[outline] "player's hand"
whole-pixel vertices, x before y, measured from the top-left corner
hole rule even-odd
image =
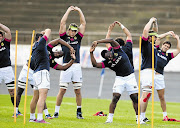
[[[96,48],[92,45],[90,48],[90,53],[93,53],[95,49]]]
[[[71,54],[74,53],[75,55],[75,51],[73,47],[70,48],[70,52]]]
[[[174,35],[174,32],[173,31],[169,31],[168,34],[172,36]]]
[[[75,11],[80,11],[80,8],[76,6],[74,8]]]
[[[179,37],[177,34],[173,34],[172,37],[176,39],[180,38]]]
[[[76,58],[75,53],[71,53],[71,59],[75,60]]]
[[[157,22],[157,19],[154,17],[153,17],[149,20],[152,20],[152,22]]]
[[[67,9],[70,11],[74,11],[75,9],[74,8],[76,7],[72,6],[71,6]]]
[[[115,21],[115,23],[119,25],[120,27],[121,25],[121,23],[119,21]]]
[[[115,25],[115,23],[111,23],[113,24],[110,24],[108,30],[113,30],[113,29]]]
[[[98,45],[97,41],[94,41],[92,44],[93,47],[96,47]]]
[[[45,33],[45,31],[41,31],[40,33],[44,35]]]

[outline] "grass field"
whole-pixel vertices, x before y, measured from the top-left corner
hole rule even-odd
[[[30,128],[110,128],[108,127],[115,128],[137,128],[138,126],[136,123],[135,118],[135,114],[130,100],[124,101],[126,100],[120,100],[117,105],[114,117],[113,123],[109,124],[104,124],[104,121],[105,123],[107,117],[96,117],[92,115],[99,111],[103,111],[104,113],[108,114],[108,110],[111,100],[101,99],[83,99],[82,108],[83,106],[83,115],[85,119],[81,120],[77,119],[76,116],[76,105],[75,98],[69,98],[65,97],[61,106],[60,110],[60,114],[59,118],[48,120],[46,118],[46,121],[52,123],[50,124],[46,124],[32,123],[28,122],[30,113],[30,103],[32,96],[28,96],[27,99],[27,106],[26,123],[24,126],[23,121],[23,116],[19,116],[16,123],[14,123],[14,119],[11,117],[13,113],[13,109],[12,104],[11,104],[9,95],[0,95],[0,117],[1,115],[0,122],[0,127],[3,128],[23,128],[21,127]],[[162,114],[159,102],[155,102],[154,107],[154,128],[180,128],[180,122],[163,122],[162,119]],[[180,103],[167,103],[167,107],[168,115],[171,119],[172,118],[180,119]],[[54,112],[56,97],[48,97],[47,99],[47,103],[50,115],[51,113],[51,116]],[[151,118],[151,102],[149,102],[148,111],[147,109],[146,115],[150,120]],[[22,100],[22,101],[19,107],[21,112],[23,113],[24,105],[24,97],[23,95]],[[147,128],[151,127],[151,123],[147,123],[147,125],[141,125],[141,128]]]

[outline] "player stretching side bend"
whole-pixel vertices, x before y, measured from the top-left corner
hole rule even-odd
[[[11,37],[11,33],[10,29],[6,26],[0,23],[0,29],[4,30],[2,31],[0,31],[0,85],[3,80],[4,80],[5,83],[7,87],[8,91],[10,95],[12,104],[14,105],[14,75],[13,70],[11,66],[10,53],[10,47]],[[4,32],[6,33],[3,33]]]
[[[109,68],[114,71],[115,71],[116,75],[115,82],[113,88],[113,98],[110,104],[109,109],[109,114],[106,123],[112,123],[113,121],[113,117],[116,106],[116,105],[125,89],[126,88],[129,94],[131,99],[133,102],[133,104],[138,104],[138,97],[137,92],[138,94],[138,88],[135,77],[134,72],[134,70],[130,62],[128,57],[125,52],[121,49],[119,43],[115,41],[112,39],[104,39],[102,40],[94,41],[90,49],[91,62],[92,62],[93,67],[102,68],[108,67]],[[101,52],[102,57],[106,59],[103,62],[99,63],[97,63],[95,58],[94,57],[93,53],[98,43],[110,43],[113,48],[110,51],[104,50]],[[138,105],[135,105],[135,111],[139,110],[138,109]],[[145,122],[140,121],[141,125],[142,124]]]
[[[152,45],[151,40],[152,42],[152,37],[154,33],[149,33],[150,31],[151,25],[156,22],[157,22],[157,19],[153,17],[152,17],[146,25],[145,25],[142,36],[142,44],[141,50],[142,56],[141,73],[141,81],[140,79],[142,90],[142,95],[140,101],[141,113],[141,117],[145,123],[146,122],[150,121],[145,117],[145,114],[149,98],[150,98],[152,91]],[[154,67],[156,70],[157,62],[157,49],[154,45]],[[154,73],[155,75],[155,70]]]
[[[165,88],[164,75],[164,68],[168,63],[170,60],[177,56],[180,52],[180,40],[178,35],[174,34],[174,32],[173,31],[169,31],[169,32],[159,35],[156,41],[156,46],[158,51],[157,52],[157,67],[155,71],[156,71],[155,80],[155,89],[156,89],[160,100],[161,106],[163,113],[163,121],[169,121],[169,119],[167,115],[166,106],[166,104],[164,96]],[[160,40],[167,36],[170,35],[174,38],[176,39],[177,43],[177,49],[170,53],[167,53],[167,52],[171,47],[171,42],[169,41],[164,41],[162,44],[161,48],[159,48],[159,46],[161,42]]]
[[[49,53],[48,55],[49,59],[50,67],[51,67],[57,70],[65,70],[69,68],[73,63],[76,58],[75,57],[74,50],[71,46],[61,39],[56,39],[52,41],[47,45],[47,49]],[[63,54],[63,52],[62,51],[58,52],[57,51],[55,52],[51,51],[53,50],[51,49],[59,44],[63,45],[69,48],[71,53],[71,59],[67,64],[63,66],[56,63],[54,59],[57,58],[61,57]],[[40,97],[39,96],[40,91],[39,90],[39,85],[38,88],[35,84],[34,89],[34,93],[33,98],[30,105],[31,108],[30,119],[29,121],[32,122],[46,123],[48,123],[43,120],[39,121],[38,122],[38,118],[36,121],[35,115],[35,111],[36,105]],[[32,66],[34,63],[33,55],[32,58]],[[47,114],[45,118],[47,118],[51,119],[49,115],[48,117]],[[42,38],[40,37],[38,38],[39,42],[40,42]],[[35,69],[36,68],[34,64],[34,66],[33,69]],[[47,105],[45,104],[44,104],[45,106],[44,107]],[[34,75],[33,76],[34,78]],[[34,79],[35,81],[35,78]]]
[[[127,55],[129,59],[131,64],[133,67],[134,69],[133,60],[133,56],[132,47],[133,43],[131,34],[127,28],[122,24],[118,21],[116,21],[111,24],[110,25],[108,29],[108,31],[106,37],[106,38],[110,38],[111,33],[116,24],[119,25],[125,34],[126,36],[126,41],[123,41],[125,40],[121,37],[118,37],[114,40],[117,41],[123,50]],[[110,44],[106,44],[106,46],[108,49],[109,50],[112,48]]]
[[[61,51],[57,51],[57,49],[54,53],[52,50],[53,47],[57,45],[62,43],[63,44],[68,46],[68,44],[64,42],[64,41],[60,39],[58,39],[51,41],[47,46],[47,50],[49,51],[49,55],[50,67],[51,67],[57,70],[65,70],[71,66],[74,61],[75,60],[71,60],[67,65],[63,66],[60,65],[56,63],[54,59],[57,58],[59,58],[63,56],[63,52]],[[16,108],[17,110],[20,103],[22,93],[23,93],[26,86],[26,82],[28,66],[27,67],[28,63],[24,65],[20,73],[18,80],[18,84],[17,97],[17,101]],[[31,87],[35,89],[34,86],[35,84],[33,79],[33,75],[34,71],[31,69],[34,69],[32,61],[34,60],[31,60],[31,63],[29,71],[28,83],[32,86]],[[47,107],[46,103],[45,102],[44,108],[45,118],[49,119],[53,119],[52,118],[49,113]],[[38,42],[39,42],[41,38],[44,35],[41,33],[37,33],[35,37],[35,41]],[[34,90],[34,94],[38,94],[38,90]],[[18,114],[19,116],[19,112],[18,110]],[[73,48],[72,49],[73,51]]]
[[[81,93],[82,79],[82,74],[80,62],[80,51],[81,41],[85,32],[86,23],[85,18],[80,8],[72,6],[70,6],[62,18],[60,22],[60,28],[59,30],[60,38],[67,42],[70,45],[74,48],[76,55],[76,59],[72,66],[67,70],[65,71],[61,71],[60,80],[60,84],[59,82],[60,87],[59,94],[58,92],[56,103],[54,116],[52,117],[57,118],[58,118],[59,114],[60,106],[62,102],[64,94],[65,94],[69,84],[72,82],[75,94],[76,94],[77,112],[77,118],[80,119],[84,119],[82,115],[81,109],[82,99]],[[71,11],[76,11],[79,13],[80,19],[80,24],[79,28],[75,23],[72,23],[69,25],[67,33],[66,32],[66,23],[68,16]],[[64,53],[63,62],[64,64],[68,63],[71,58],[70,55],[69,50],[67,50],[67,47],[63,46],[62,45],[62,49]]]

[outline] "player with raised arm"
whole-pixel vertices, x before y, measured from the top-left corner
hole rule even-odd
[[[169,31],[169,32],[159,35],[156,41],[156,46],[158,51],[157,52],[157,67],[155,71],[156,71],[155,80],[155,88],[157,91],[160,101],[161,106],[163,113],[163,121],[169,121],[169,119],[167,115],[166,107],[165,96],[164,98],[165,89],[164,72],[164,68],[168,63],[171,59],[175,58],[180,52],[180,40],[178,35],[174,34],[174,32],[173,31]],[[177,49],[170,53],[167,53],[167,52],[171,47],[171,42],[169,41],[164,41],[162,44],[161,49],[159,46],[161,42],[161,38],[162,39],[169,35],[176,39],[177,43]]]
[[[14,73],[11,65],[10,54],[10,46],[11,38],[12,38],[10,29],[6,26],[0,23],[0,29],[4,30],[2,31],[0,31],[0,85],[3,80],[4,80],[5,83],[7,87],[8,91],[10,95],[12,104],[14,105],[14,87],[15,89],[14,84]]]
[[[71,67],[65,71],[61,71],[60,80],[60,84],[59,82],[60,87],[59,94],[58,92],[56,103],[54,116],[52,117],[57,118],[58,118],[59,114],[60,106],[62,102],[64,94],[65,94],[69,84],[72,82],[74,90],[76,96],[77,110],[77,118],[80,119],[84,119],[82,115],[81,107],[82,101],[81,91],[82,83],[82,74],[80,62],[80,51],[81,41],[85,32],[86,23],[84,15],[80,8],[72,6],[70,6],[62,18],[60,22],[60,28],[59,30],[60,38],[67,42],[70,45],[74,48],[76,55],[76,59]],[[75,23],[71,23],[68,28],[67,33],[66,32],[66,22],[70,12],[72,11],[76,11],[79,13],[80,19],[80,26],[78,27]],[[71,58],[70,55],[69,50],[67,50],[67,47],[63,46],[62,45],[62,49],[64,53],[63,62],[64,64],[68,63]]]
[[[157,19],[153,17],[152,17],[146,25],[145,25],[142,36],[142,44],[141,50],[142,56],[141,73],[141,81],[140,79],[142,90],[142,95],[140,100],[141,114],[141,120],[142,118],[144,122],[148,122],[149,121],[145,116],[145,114],[149,98],[150,98],[152,91],[152,41],[152,36],[156,36],[154,32],[150,32],[150,29],[153,23],[157,22]],[[157,62],[157,49],[154,45],[154,67],[156,70]],[[155,71],[154,72],[155,74]]]
[[[92,62],[93,67],[102,68],[108,67],[109,68],[115,72],[116,74],[115,82],[113,86],[113,97],[109,107],[109,113],[106,123],[112,123],[113,121],[113,117],[116,106],[116,105],[125,89],[127,90],[131,99],[134,105],[135,104],[136,104],[134,109],[136,113],[137,116],[138,114],[138,97],[137,92],[138,94],[138,88],[135,77],[134,72],[134,70],[131,64],[127,55],[120,47],[119,43],[117,42],[112,39],[101,39],[103,40],[94,41],[90,49],[91,62]],[[105,59],[103,62],[99,63],[97,63],[95,58],[94,57],[93,53],[98,43],[110,43],[113,48],[110,51],[104,50],[101,52],[102,57]],[[140,122],[141,124],[145,122]]]

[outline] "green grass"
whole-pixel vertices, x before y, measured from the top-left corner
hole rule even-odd
[[[51,123],[52,124],[48,124],[30,123],[28,122],[30,114],[30,103],[32,96],[27,96],[27,106],[26,123],[24,126],[23,121],[23,116],[19,116],[17,119],[16,123],[14,123],[14,119],[11,117],[13,113],[13,107],[10,101],[10,99],[9,95],[0,95],[0,127],[3,128],[23,128],[21,127],[30,128],[84,128],[110,128],[108,127],[115,128],[117,127],[122,128],[137,128],[138,126],[136,123],[135,118],[135,114],[130,100],[120,100],[117,105],[114,117],[113,123],[109,124],[104,124],[105,120],[106,122],[106,117],[96,117],[92,115],[99,111],[103,111],[103,112],[108,114],[109,105],[111,101],[112,100],[102,99],[83,99],[82,103],[84,120],[80,120],[76,118],[76,105],[75,98],[69,98],[65,97],[61,106],[60,110],[60,114],[59,118],[54,119],[50,120],[45,120],[47,121]],[[180,128],[180,122],[163,122],[162,119],[162,110],[161,110],[159,102],[155,102],[154,107],[154,128]],[[167,103],[167,106],[168,116],[172,118],[180,119],[180,103]],[[48,97],[47,99],[47,103],[50,115],[51,113],[51,116],[54,112],[55,105],[56,101],[56,97]],[[151,118],[151,102],[149,102],[149,105],[147,110],[146,115],[150,120]],[[22,113],[24,112],[24,95],[23,97],[19,108]],[[147,128],[151,127],[151,123],[147,123],[147,125],[141,125],[141,128]]]

